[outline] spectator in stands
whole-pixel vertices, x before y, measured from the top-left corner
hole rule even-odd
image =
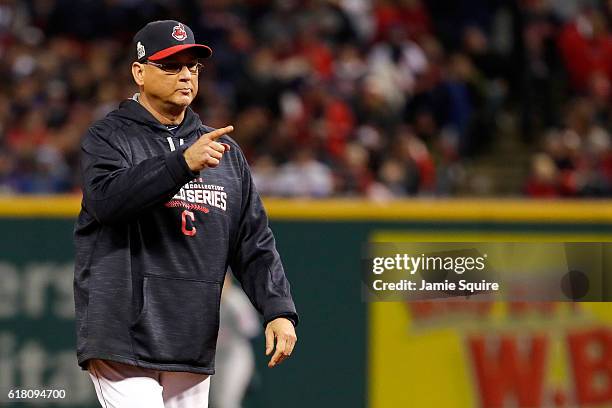
[[[610,31],[612,3],[580,0],[457,0],[359,0],[215,2],[177,3],[124,0],[110,2],[10,1],[0,4],[0,181],[0,191],[19,193],[80,192],[76,176],[78,140],[91,120],[101,117],[134,92],[129,75],[116,73],[113,67],[130,63],[122,51],[133,34],[126,30],[146,21],[176,16],[194,27],[197,35],[214,45],[219,55],[205,67],[209,73],[201,80],[199,97],[192,106],[207,123],[237,123],[235,135],[259,176],[262,191],[274,195],[397,197],[416,194],[452,194],[463,189],[466,162],[488,153],[500,134],[500,115],[517,122],[528,151],[546,141],[546,133],[575,131],[581,140],[570,161],[572,169],[561,167],[555,153],[543,148],[558,168],[559,195],[607,195],[610,189],[601,181],[577,182],[608,177],[609,147],[599,135],[594,149],[587,135],[597,128],[609,133],[611,126],[612,41]],[[318,175],[317,188],[297,192],[276,181],[283,172],[307,168]],[[397,157],[397,129],[411,129],[411,150],[426,152],[418,161],[412,155]],[[297,151],[308,145],[308,167]],[[599,163],[592,168],[581,165],[589,158]],[[581,104],[590,105],[586,116]]]

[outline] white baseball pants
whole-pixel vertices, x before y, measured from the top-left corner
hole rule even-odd
[[[107,360],[91,359],[88,366],[88,371],[94,385],[99,402],[103,408],[208,408],[210,380],[209,375],[184,372],[172,372],[143,368]]]

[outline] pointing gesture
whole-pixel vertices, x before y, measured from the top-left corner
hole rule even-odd
[[[224,143],[216,142],[220,137],[233,131],[233,126],[227,126],[202,135],[192,146],[185,150],[184,155],[186,161],[190,169],[195,172],[207,168],[213,168],[218,166],[222,157],[225,152],[230,150],[230,145]]]

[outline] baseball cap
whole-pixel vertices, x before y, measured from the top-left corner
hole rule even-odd
[[[187,49],[192,49],[195,54],[200,58],[207,58],[211,56],[212,52],[211,48],[202,44],[196,44],[192,30],[186,25],[174,20],[161,20],[151,22],[146,25],[136,33],[133,39],[137,61],[151,60],[154,61],[162,59]]]

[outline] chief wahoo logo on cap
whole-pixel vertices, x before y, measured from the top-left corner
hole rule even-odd
[[[187,34],[184,28],[182,23],[179,23],[179,25],[173,27],[173,29],[172,36],[178,41],[182,41],[186,39],[187,38]]]

